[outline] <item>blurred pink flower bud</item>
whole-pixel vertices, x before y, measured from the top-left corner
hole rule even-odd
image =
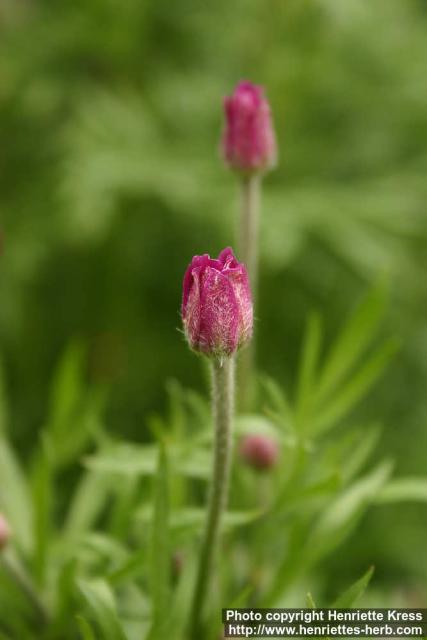
[[[237,261],[229,247],[222,251],[217,259],[211,259],[209,255],[194,256],[185,274],[183,283],[182,316],[186,336],[191,348],[209,356],[219,357],[230,356],[251,339],[253,324],[253,309],[251,292],[246,267]]]
[[[172,568],[172,574],[174,578],[178,578],[181,574],[184,567],[185,562],[184,559],[184,554],[180,550],[176,551],[172,554],[172,562],[171,560]]]
[[[0,551],[6,546],[10,538],[11,534],[11,532],[8,524],[5,518],[1,513],[0,516]]]
[[[244,80],[238,84],[232,96],[224,98],[224,106],[226,121],[222,142],[223,154],[225,161],[230,167],[246,173],[267,171],[276,165],[277,157],[276,139],[271,119],[270,107],[262,88]]]
[[[249,434],[242,438],[240,445],[240,454],[243,460],[249,465],[259,470],[265,470],[274,466],[277,462],[279,455],[279,447],[277,441],[268,436],[256,434]]]

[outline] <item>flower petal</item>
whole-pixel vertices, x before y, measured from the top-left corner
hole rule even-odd
[[[240,317],[239,308],[233,287],[227,277],[212,267],[208,267],[201,276],[201,288],[200,303],[201,313],[199,337],[199,347],[201,351],[228,355],[236,351],[239,341],[239,321]]]

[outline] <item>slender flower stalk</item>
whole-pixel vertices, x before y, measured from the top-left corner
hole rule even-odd
[[[258,280],[258,248],[261,176],[256,173],[242,175],[240,181],[240,210],[239,233],[239,249],[242,260],[246,266],[251,284],[254,307],[256,303]],[[238,400],[239,410],[248,410],[251,405],[251,400],[254,395],[253,373],[255,365],[255,342],[253,339],[246,349],[239,354]]]
[[[252,294],[254,301],[256,297],[258,274],[258,246],[259,224],[260,202],[261,176],[257,173],[250,175],[242,176],[240,183],[240,203],[239,242],[239,250],[242,261],[246,266],[251,284]]]
[[[277,148],[269,104],[261,87],[245,81],[238,84],[232,96],[225,98],[224,105],[226,123],[222,140],[222,150],[225,163],[236,172],[240,180],[241,198],[239,232],[239,248],[242,259],[248,270],[254,296],[256,296],[258,273],[258,236],[261,182],[264,173],[275,167],[277,160]],[[245,411],[250,407],[253,390],[253,371],[255,363],[255,346],[253,341],[249,348],[241,354],[239,365],[239,407]]]
[[[214,419],[215,438],[213,472],[210,497],[197,577],[195,586],[191,617],[191,634],[195,639],[200,637],[200,623],[212,572],[212,567],[217,551],[221,528],[222,515],[226,511],[231,463],[232,443],[232,430],[234,387],[234,357],[224,359],[222,363],[217,359],[212,362],[212,407]]]
[[[192,350],[210,357],[212,367],[212,405],[214,428],[214,450],[212,479],[205,528],[203,537],[190,621],[190,632],[193,639],[200,638],[200,627],[204,606],[211,580],[212,568],[220,537],[222,516],[227,505],[232,446],[232,427],[234,396],[234,360],[238,349],[248,343],[252,337],[253,316],[252,299],[246,267],[237,261],[231,249],[227,248],[220,253],[218,259],[211,259],[209,255],[195,256],[185,274],[183,283],[182,316],[185,334]]]

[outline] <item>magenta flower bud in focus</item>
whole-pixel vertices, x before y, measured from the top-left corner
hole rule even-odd
[[[0,514],[0,551],[6,546],[10,538],[11,534],[11,532],[8,524],[6,520],[2,514]]]
[[[224,161],[232,168],[245,173],[263,172],[275,167],[277,160],[277,151],[275,135],[272,123],[269,103],[265,97],[263,88],[246,81],[238,84],[232,96],[224,98],[224,106],[226,122],[222,142]]]
[[[257,434],[247,434],[242,440],[240,444],[240,454],[242,458],[248,465],[253,467],[258,470],[266,470],[274,466],[277,462],[279,455],[279,447],[277,441],[268,436]]]
[[[206,355],[220,358],[230,356],[249,341],[252,335],[253,323],[253,309],[251,292],[246,267],[238,262],[230,248],[225,248],[216,259],[211,259],[209,255],[194,256],[185,274],[183,283],[182,316],[186,337],[192,349]]]

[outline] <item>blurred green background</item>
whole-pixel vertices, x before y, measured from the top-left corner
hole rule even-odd
[[[259,367],[291,389],[306,316],[314,308],[322,313],[329,341],[370,284],[385,276],[390,284],[390,306],[384,333],[398,336],[402,349],[359,413],[385,423],[378,452],[396,458],[397,470],[407,475],[425,473],[427,458],[427,294],[426,281],[427,263],[427,2],[423,0],[217,0],[213,2],[146,0],[68,0],[56,3],[28,0],[0,0],[0,220],[3,246],[0,262],[0,345],[11,412],[13,442],[24,458],[29,458],[35,434],[44,423],[51,373],[68,342],[81,339],[88,352],[87,382],[105,381],[111,386],[106,420],[111,432],[140,440],[149,438],[145,420],[153,412],[164,412],[166,379],[175,378],[185,385],[202,389],[199,363],[183,344],[179,313],[182,275],[193,253],[216,253],[233,238],[237,206],[237,183],[221,164],[219,152],[223,97],[243,78],[265,85],[272,107],[280,148],[280,167],[266,179],[263,201],[260,294],[257,318]],[[377,565],[376,585],[387,593],[402,590],[426,601],[427,557],[425,550],[427,509],[417,504],[395,508],[378,507],[362,523],[350,541],[322,568],[334,591],[372,563]]]

